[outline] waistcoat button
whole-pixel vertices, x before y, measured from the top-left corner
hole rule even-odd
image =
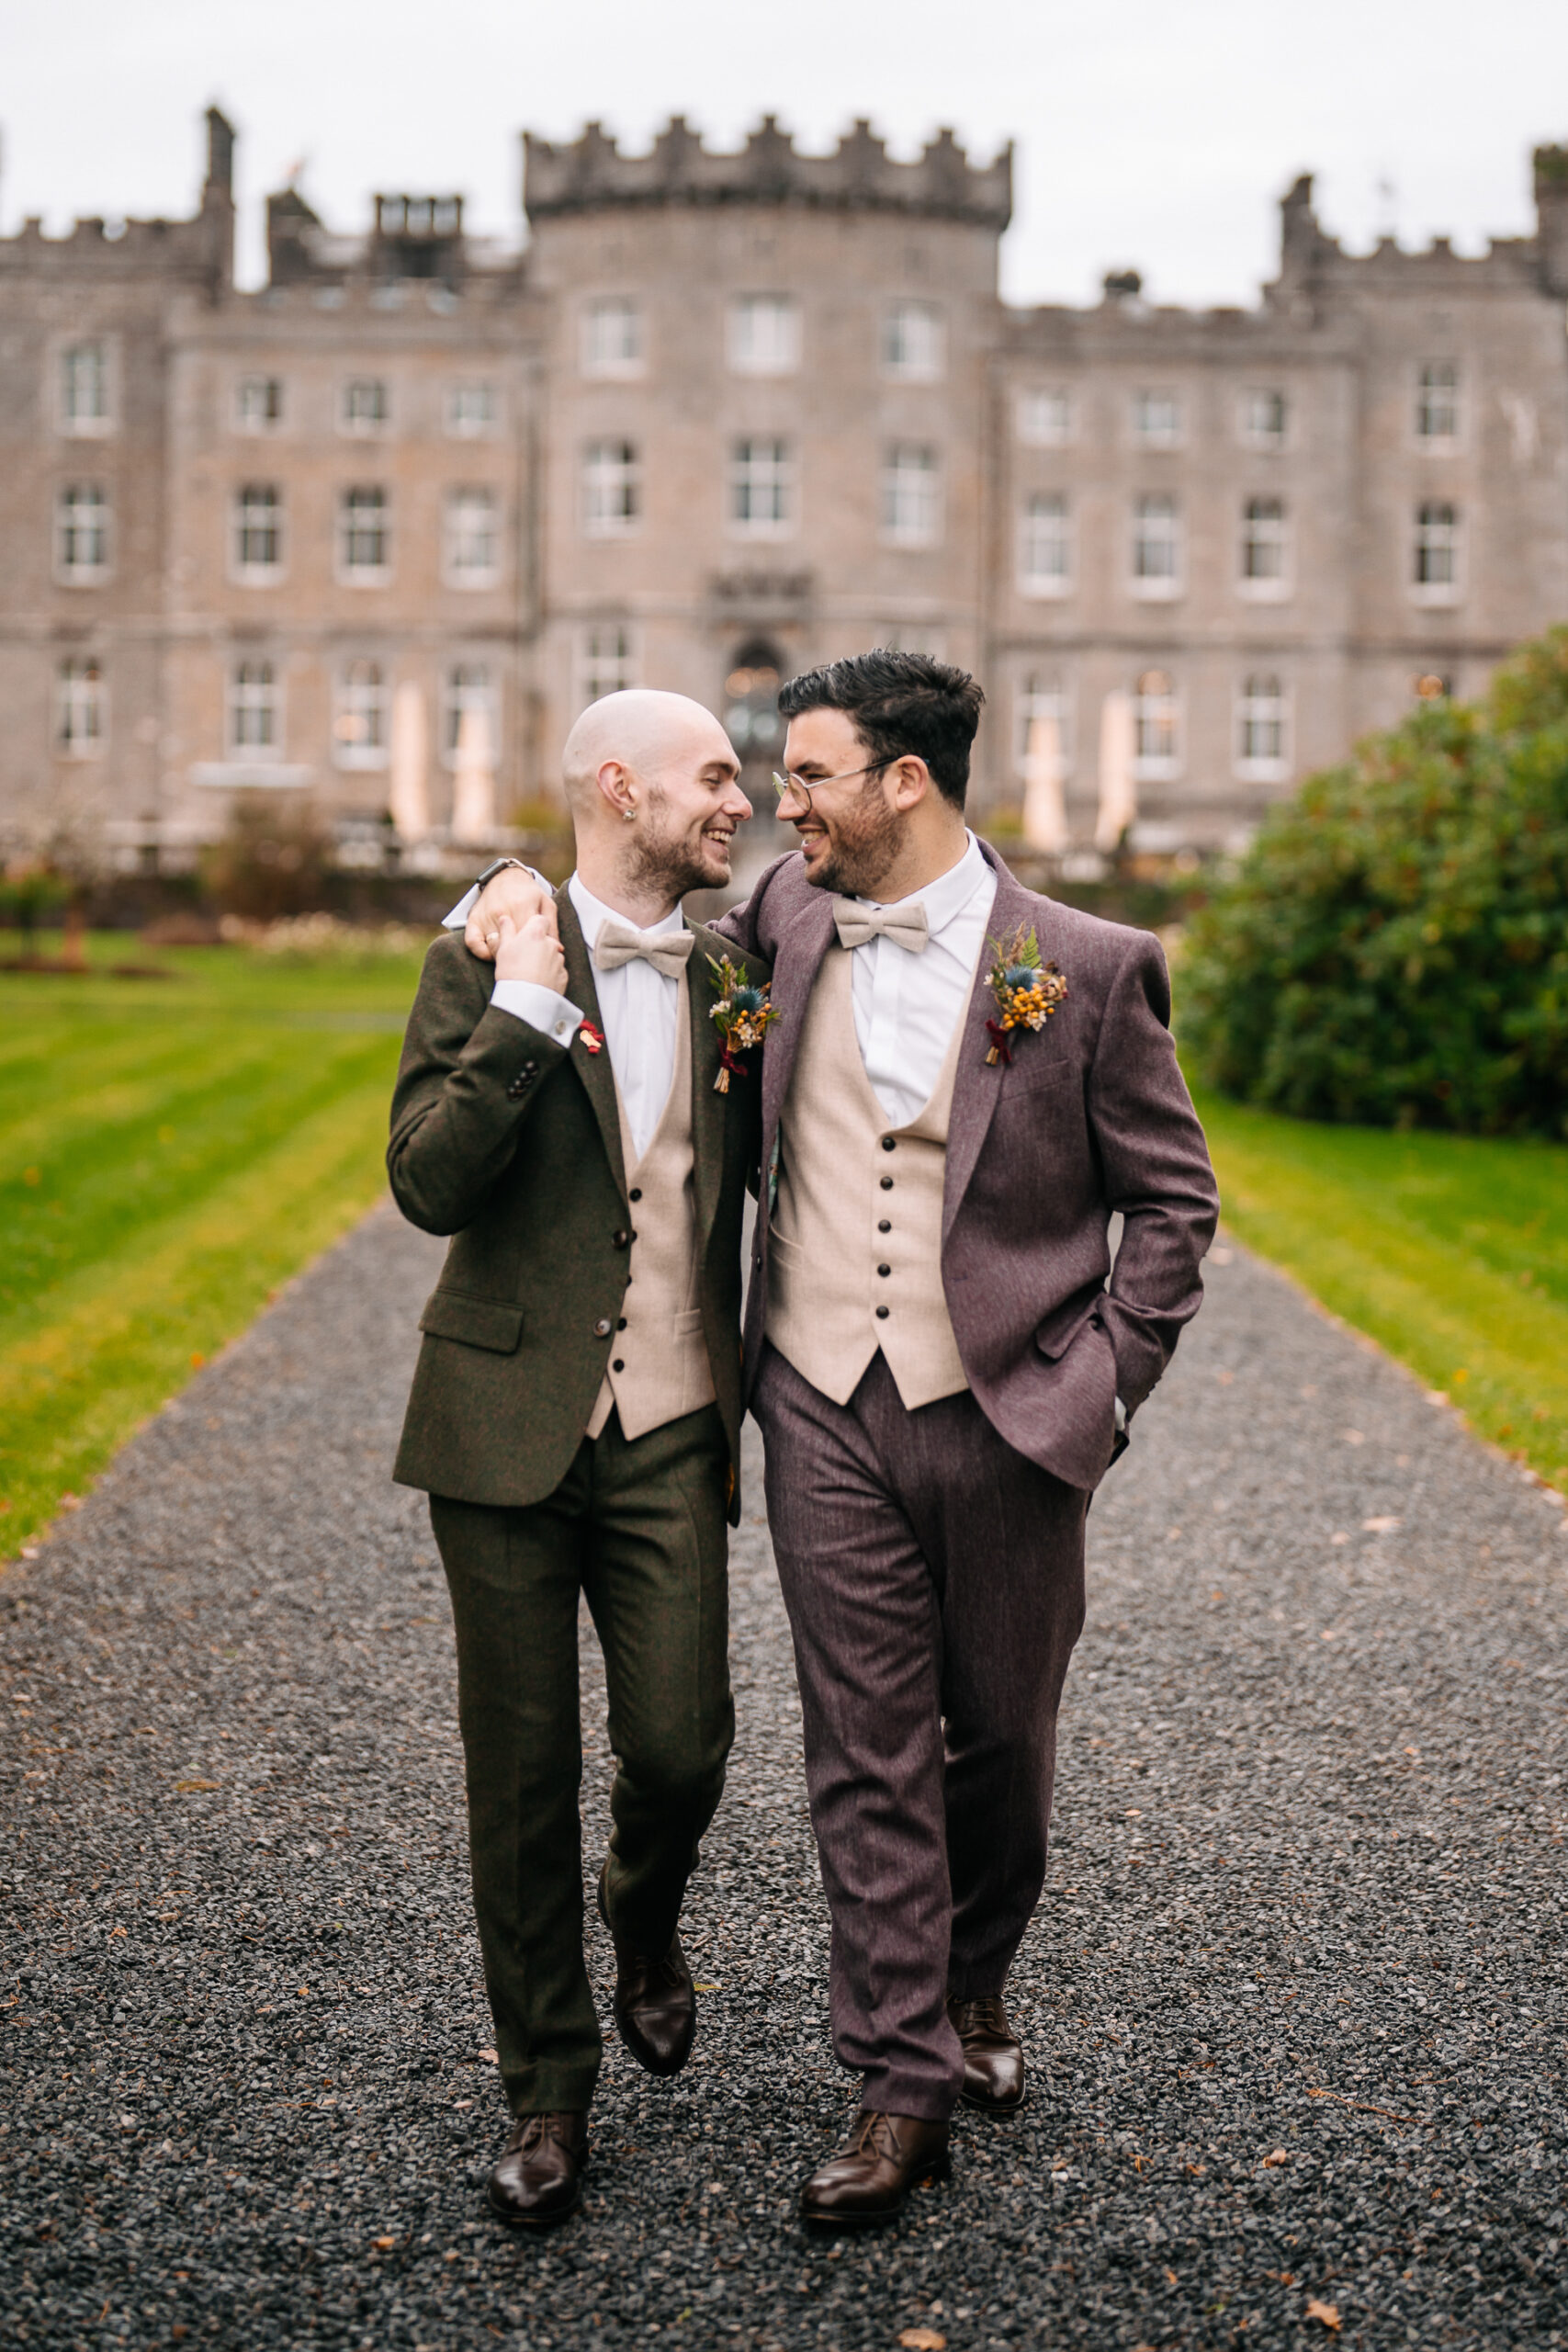
[[[880,1188],[884,1190],[889,1190],[894,1188],[894,1180],[888,1175],[885,1175],[880,1181]]]
[[[612,1366],[613,1371],[618,1374],[624,1371],[625,1367],[624,1361],[620,1359],[615,1359]]]
[[[883,1263],[878,1266],[877,1271],[879,1277],[889,1277],[891,1270],[889,1265]]]
[[[882,1148],[886,1151],[892,1151],[896,1147],[896,1138],[888,1134],[881,1138]]]
[[[884,1219],[878,1221],[878,1231],[884,1233],[888,1233],[891,1229],[890,1220]]]
[[[634,1204],[641,1200],[642,1194],[640,1188],[634,1188],[630,1191],[629,1197],[630,1201]]]
[[[890,1310],[885,1306],[878,1306],[875,1310],[875,1315],[878,1319],[887,1319]]]

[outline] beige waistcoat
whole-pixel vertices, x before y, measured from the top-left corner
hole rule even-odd
[[[613,1408],[618,1408],[623,1434],[632,1440],[716,1400],[702,1325],[694,1195],[690,1018],[687,978],[680,980],[675,1067],[668,1097],[649,1148],[636,1164],[623,1108],[621,1114],[622,1147],[629,1191],[641,1196],[630,1204],[636,1238],[631,1245],[630,1281],[623,1304],[624,1327],[615,1334],[609,1366],[587,1429],[589,1437],[601,1435]]]
[[[831,945],[814,986],[782,1115],[779,1181],[770,1232],[766,1335],[809,1384],[839,1404],[846,1404],[880,1346],[906,1408],[914,1409],[968,1386],[949,1317],[941,1274],[942,1215],[948,1126],[964,1019],[959,1018],[931,1097],[913,1123],[892,1128],[867,1076],[854,1029],[850,951]]]

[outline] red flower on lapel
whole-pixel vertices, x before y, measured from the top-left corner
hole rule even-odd
[[[605,1042],[603,1035],[593,1023],[584,1021],[580,1024],[579,1035],[587,1053],[596,1056],[603,1050]]]

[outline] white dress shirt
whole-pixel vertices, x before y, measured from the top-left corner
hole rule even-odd
[[[987,864],[973,833],[966,833],[966,847],[959,862],[935,881],[897,902],[862,901],[868,905],[925,906],[929,938],[923,952],[913,953],[886,935],[877,936],[852,951],[852,992],[857,1040],[873,1090],[893,1125],[906,1125],[918,1116],[934,1091],[954,1027],[966,1012],[997,888],[995,873]]]
[[[605,1041],[635,1155],[640,1159],[653,1137],[669,1095],[675,1066],[681,984],[638,956],[605,972],[595,968],[594,979]],[[495,984],[491,1003],[570,1047],[584,1017],[579,1007],[537,982],[502,979]],[[597,899],[574,873],[566,886],[591,954],[604,922],[627,921]],[[685,918],[678,906],[665,919],[639,928],[652,932],[681,931]],[[471,891],[445,920],[445,928],[461,928],[475,895]]]

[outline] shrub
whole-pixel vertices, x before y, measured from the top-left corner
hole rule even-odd
[[[1182,1035],[1197,1072],[1238,1099],[1303,1117],[1498,1133],[1568,1134],[1568,628],[1528,647],[1499,674],[1483,706],[1437,706],[1360,744],[1351,762],[1314,777],[1265,823],[1237,874],[1193,920],[1182,962]]]
[[[332,837],[312,803],[289,793],[268,792],[236,796],[226,833],[202,858],[202,881],[214,904],[223,912],[263,922],[321,909],[328,899]]]

